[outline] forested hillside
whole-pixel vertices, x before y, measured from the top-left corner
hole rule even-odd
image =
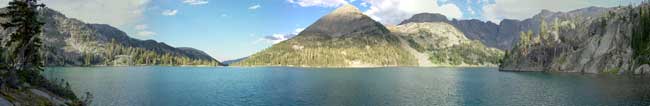
[[[222,65],[221,63],[210,56],[198,50],[185,48],[177,48],[152,40],[140,40],[131,38],[124,32],[111,26],[103,24],[88,24],[73,18],[69,18],[62,14],[54,10],[47,8],[39,10],[41,19],[45,24],[43,28],[43,33],[40,35],[43,39],[45,61],[47,66],[81,66],[104,65],[214,65]],[[0,32],[0,37],[7,37],[6,34],[14,30],[11,29],[7,29]]]

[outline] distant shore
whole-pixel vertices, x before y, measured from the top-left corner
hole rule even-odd
[[[227,67],[286,67],[305,68],[382,68],[401,67],[410,67],[429,68],[464,68],[483,67],[487,67],[498,68],[498,66],[496,65],[441,65],[423,66],[302,66],[284,65],[256,65],[254,66],[224,66]]]

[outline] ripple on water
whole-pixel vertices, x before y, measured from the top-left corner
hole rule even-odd
[[[373,105],[382,106],[405,105],[490,105],[494,106],[511,105],[650,105],[650,81],[646,78],[587,75],[564,73],[553,73],[531,72],[520,73],[514,72],[500,72],[493,68],[411,68],[407,67],[387,68],[295,68],[273,67],[260,68],[204,67],[57,67],[48,69],[42,74],[49,78],[63,78],[70,82],[72,88],[78,94],[85,92],[91,92],[95,97],[92,104],[99,105],[290,105]]]

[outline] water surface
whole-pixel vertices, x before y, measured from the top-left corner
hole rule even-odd
[[[513,105],[650,105],[650,79],[641,77],[589,75],[566,73],[520,72],[500,72],[495,68],[353,68],[349,69],[333,68],[285,68],[281,67],[261,68],[209,67],[168,67],[157,66],[153,67],[56,67],[48,68],[43,74],[49,78],[62,78],[68,81],[76,93],[91,92],[94,96],[93,105],[115,105],[119,106],[142,105],[164,106],[171,105],[190,105],[194,106],[213,105],[280,105],[284,106],[303,105],[350,105],[385,106],[408,105],[418,106],[427,105],[490,105],[494,106]]]

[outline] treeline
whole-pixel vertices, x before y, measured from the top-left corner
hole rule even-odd
[[[113,39],[110,43],[105,45],[103,52],[99,53],[85,52],[82,53],[83,57],[83,65],[87,66],[94,65],[204,65],[215,66],[222,64],[216,60],[196,59],[181,55],[181,54],[164,53],[160,53],[155,51],[142,48],[134,47],[126,47],[118,43]]]
[[[459,45],[455,45],[451,47],[438,49],[429,49],[431,55],[429,59],[433,64],[440,64],[459,65],[463,64],[472,65],[485,65],[494,64],[494,65],[498,64],[501,59],[504,55],[504,52],[500,50],[492,48],[485,47],[480,41],[472,41],[470,42],[462,43]]]
[[[573,30],[583,30],[588,31],[587,28],[578,28],[578,23],[577,19],[562,20],[555,18],[551,24],[547,23],[545,19],[541,19],[539,27],[539,33],[535,34],[532,30],[524,31],[520,32],[519,40],[513,47],[512,51],[506,51],[504,58],[500,60],[501,66],[506,66],[516,64],[524,64],[548,67],[552,64],[552,61],[566,62],[565,57],[561,57],[563,52],[571,50],[575,47],[570,45],[577,45],[582,43],[583,41],[578,40],[579,38],[574,37],[570,36],[566,36],[560,37],[559,33],[577,32]],[[557,56],[559,60],[554,60]]]
[[[236,66],[314,66],[337,67],[356,65],[396,66],[413,66],[417,65],[415,58],[403,50],[387,41],[371,41],[380,38],[355,38],[340,40],[305,40],[308,39],[314,39],[312,38],[304,38],[307,36],[298,36],[294,39],[279,43],[261,52],[257,53],[242,61],[234,64]]]
[[[638,8],[639,20],[638,27],[635,27],[633,30],[631,45],[634,50],[634,57],[639,64],[650,64],[650,6],[649,1],[645,0]],[[635,13],[631,13],[629,14],[633,14]]]
[[[74,94],[69,85],[62,80],[55,81],[51,81],[41,76],[40,72],[44,70],[44,63],[42,53],[43,47],[42,42],[42,27],[45,24],[38,20],[38,14],[37,10],[46,7],[37,0],[14,0],[9,2],[9,6],[5,7],[6,11],[0,13],[0,18],[8,20],[0,23],[1,29],[12,32],[0,38],[0,97],[5,98],[7,102],[11,102],[11,104],[34,106],[65,105],[78,106],[88,105],[92,99],[91,93],[86,93],[85,99],[81,99]],[[65,104],[57,104],[50,102],[50,98],[38,97],[31,90],[47,90],[65,99]]]

